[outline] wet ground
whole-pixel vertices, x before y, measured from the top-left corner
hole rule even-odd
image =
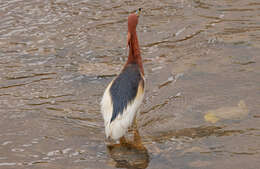
[[[148,168],[153,169],[164,168],[183,169],[206,168],[217,169],[221,168],[256,169],[260,167],[260,68],[260,4],[258,0],[221,0],[217,1],[203,0],[190,0],[144,1],[140,2],[108,0],[104,1],[64,0],[28,1],[14,0],[0,0],[0,168],[6,169],[13,168],[85,169],[126,168]],[[119,71],[126,59],[126,45],[127,15],[142,6],[144,10],[139,20],[138,33],[144,65],[146,81],[146,95],[138,120],[139,133],[142,141],[138,145],[134,142],[123,146],[114,145],[106,146],[103,122],[99,106],[102,94],[106,86]],[[134,139],[130,131],[127,136],[129,140]]]

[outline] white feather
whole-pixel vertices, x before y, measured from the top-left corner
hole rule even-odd
[[[101,112],[103,116],[106,136],[107,138],[110,137],[115,140],[117,140],[123,136],[124,136],[130,126],[131,126],[135,116],[143,100],[144,94],[144,89],[140,89],[141,87],[138,88],[138,92],[134,100],[127,105],[126,109],[124,109],[123,113],[118,115],[115,120],[114,120],[110,123],[113,111],[113,107],[112,100],[109,90],[113,82],[113,80],[108,86],[105,91],[101,101]]]
[[[100,104],[101,106],[101,112],[103,116],[105,129],[106,137],[108,137],[108,130],[107,132],[108,128],[105,126],[108,126],[110,122],[111,116],[112,118],[113,106],[111,96],[109,90],[113,82],[113,80],[107,87],[104,93]]]

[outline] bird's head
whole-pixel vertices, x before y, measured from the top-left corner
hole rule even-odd
[[[142,8],[140,8],[134,13],[129,15],[128,18],[128,32],[131,33],[135,31],[136,31],[136,27],[138,23],[138,17],[140,16]]]

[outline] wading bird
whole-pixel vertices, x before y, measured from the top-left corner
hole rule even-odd
[[[144,73],[138,40],[136,31],[136,27],[138,23],[138,19],[141,12],[141,7],[136,12],[128,16],[128,24],[127,43],[127,47],[129,47],[129,52],[128,59],[126,63],[118,76],[110,82],[105,91],[102,98],[101,103],[101,112],[103,116],[106,136],[108,138],[112,138],[113,140],[117,140],[123,137],[128,130],[128,129],[132,124],[134,120],[135,122],[136,115],[143,100],[144,94],[144,83],[145,85]]]

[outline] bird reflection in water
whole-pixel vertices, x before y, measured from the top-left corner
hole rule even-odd
[[[128,141],[124,139],[120,140],[120,144],[113,144],[107,145],[107,149],[110,156],[114,161],[115,163],[115,167],[120,168],[126,168],[131,169],[129,168],[143,169],[147,168],[149,163],[149,155],[147,150],[142,143],[141,138],[137,129],[135,129],[134,132],[134,138],[132,142]]]

